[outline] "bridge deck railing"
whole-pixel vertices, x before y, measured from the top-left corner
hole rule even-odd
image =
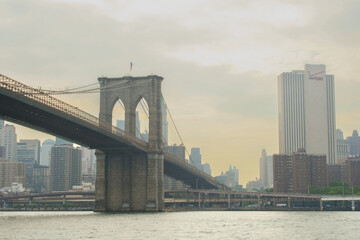
[[[102,129],[106,131],[125,138],[125,139],[143,147],[147,146],[146,142],[136,137],[129,134],[121,129],[114,126],[109,127],[109,123],[102,121],[98,118],[78,108],[51,96],[43,91],[43,90],[30,87],[15,80],[0,74],[0,89],[4,89],[13,92],[11,93],[16,93],[22,97],[35,102],[40,103],[46,106],[57,110],[63,113],[82,120],[89,124]]]

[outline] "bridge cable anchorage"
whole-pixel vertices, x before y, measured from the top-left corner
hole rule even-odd
[[[193,160],[192,160],[188,150],[186,147],[182,138],[175,123],[170,111],[166,102],[165,99],[161,93],[161,96],[165,104],[166,108],[167,111],[174,126],[177,134],[180,140],[181,140],[181,144],[183,144],[186,152],[189,157],[189,161],[195,166],[196,166]]]

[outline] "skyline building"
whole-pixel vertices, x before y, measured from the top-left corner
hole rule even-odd
[[[0,129],[4,127],[5,123],[4,120],[0,119]]]
[[[73,186],[81,184],[81,152],[80,148],[75,148],[69,144],[65,144],[59,145],[55,144],[51,149],[50,179],[50,191],[66,191],[72,188]]]
[[[336,129],[336,160],[341,159],[341,158],[349,156],[349,145],[348,141],[344,139],[343,134],[343,133],[340,129]]]
[[[200,153],[200,148],[191,148],[191,152],[189,162],[200,170],[203,170],[202,161],[202,157]]]
[[[0,128],[0,146],[6,147],[5,148],[5,159],[9,160],[10,161],[16,161],[17,143],[17,138],[15,126],[13,125],[6,124],[6,125]]]
[[[211,175],[211,171],[210,164],[206,163],[202,165],[203,167],[203,171],[208,174]]]
[[[273,186],[273,158],[272,156],[268,156],[265,149],[262,149],[262,151],[261,156],[259,160],[260,174],[260,182],[264,185],[261,187],[268,188],[269,188]]]
[[[51,148],[54,144],[55,146],[55,141],[51,139],[46,139],[42,144],[40,151],[40,165],[46,166],[50,166],[50,160]]]
[[[96,161],[95,150],[90,149],[82,146],[81,148],[82,160],[82,174],[91,175],[94,171],[93,166],[94,168],[94,162]]]
[[[26,164],[24,163],[20,163],[12,161],[9,161],[5,159],[0,159],[0,188],[7,187],[11,187],[13,182],[14,183],[20,183],[24,186],[26,186]]]
[[[291,154],[299,149],[305,149],[308,154],[326,154],[327,164],[335,164],[336,155],[335,132],[335,108],[334,85],[334,75],[326,75],[326,69],[325,65],[317,65],[305,64],[305,70],[295,70],[291,72],[284,72],[278,76],[278,95],[279,139],[279,154]]]
[[[165,147],[166,151],[185,161],[185,146],[182,144],[179,145],[175,144],[174,145],[168,146]]]
[[[360,154],[360,138],[357,130],[353,130],[352,136],[346,138],[347,143],[348,141],[349,147],[349,155],[354,156],[359,156]]]
[[[17,144],[17,162],[25,163],[26,164],[27,174],[27,186],[32,186],[33,179],[32,179],[34,168],[35,166],[40,164],[40,141],[37,139],[21,139]]]
[[[229,169],[226,173],[221,172],[221,175],[214,177],[218,180],[217,181],[225,185],[230,188],[237,188],[239,185],[239,170],[234,166],[233,168],[230,164]]]
[[[304,149],[300,149],[300,150],[291,154],[273,154],[274,174],[274,192],[287,193],[309,193],[310,186],[324,187],[327,186],[327,182],[328,176],[327,170],[326,155],[311,154],[307,154]]]

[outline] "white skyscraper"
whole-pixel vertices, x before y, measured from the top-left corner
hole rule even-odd
[[[17,143],[17,136],[15,130],[15,126],[6,124],[4,127],[0,128],[0,146],[6,147],[5,148],[5,158],[9,160],[10,161],[16,161]]]
[[[51,139],[46,139],[42,144],[40,152],[40,165],[49,166],[50,166],[50,158],[51,148],[55,143],[55,141]]]
[[[273,183],[273,157],[271,156],[267,156],[266,150],[264,149],[263,148],[261,156],[259,160],[260,172],[260,179],[262,183],[264,188],[268,188],[272,187]]]
[[[307,64],[304,71],[295,70],[291,72],[283,73],[278,77],[278,101],[279,123],[279,150],[280,154],[291,154],[299,149],[305,149],[307,153],[316,154],[326,154],[328,164],[335,164],[336,155],[335,132],[335,111],[334,88],[334,75],[326,75],[325,65],[311,65]]]

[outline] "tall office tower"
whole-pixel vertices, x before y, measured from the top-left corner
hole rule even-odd
[[[279,150],[280,154],[290,154],[300,149],[305,149],[308,154],[326,154],[327,164],[335,164],[336,155],[335,134],[335,111],[334,88],[334,75],[326,75],[325,65],[311,65],[307,64],[304,71],[295,70],[291,72],[283,73],[278,77],[278,101],[279,123]]]
[[[347,139],[346,139],[349,145],[349,154],[353,156],[360,156],[360,138],[358,134],[357,130],[354,130],[352,135],[351,137],[347,137]]]
[[[12,183],[16,182],[19,183],[23,184],[23,186],[26,186],[26,164],[24,163],[20,163],[12,161],[11,162],[5,159],[0,159],[0,188],[7,187],[11,187]]]
[[[263,184],[264,189],[265,188],[269,188],[272,187],[273,183],[273,160],[272,156],[267,156],[265,148],[264,150],[263,148],[262,153],[259,161],[260,171],[260,179]]]
[[[167,146],[168,144],[168,129],[167,112],[167,107],[165,102],[163,98],[161,100],[162,117],[162,131],[164,146]]]
[[[194,165],[196,167],[200,170],[203,170],[202,162],[202,158],[200,152],[200,148],[193,148],[191,149],[190,160],[189,159],[190,163],[190,164]]]
[[[40,152],[40,165],[46,166],[50,166],[50,158],[51,148],[55,143],[55,141],[51,139],[46,139],[42,144]]]
[[[81,184],[81,151],[79,148],[75,148],[68,144],[61,145],[54,145],[51,149],[50,179],[50,191],[66,191],[72,188],[73,186]]]
[[[165,147],[165,150],[170,153],[181,159],[185,160],[185,146],[183,144],[177,145],[176,144],[169,146]]]
[[[117,128],[121,129],[121,130],[125,131],[125,120],[117,120],[116,124]]]
[[[6,124],[4,127],[0,128],[0,146],[6,147],[5,148],[5,159],[7,159],[10,161],[16,161],[17,140],[17,136],[15,130],[15,126]]]
[[[345,140],[343,136],[343,132],[339,129],[336,129],[336,160],[341,159],[341,158],[349,156],[349,145],[347,141],[348,140]]]
[[[33,169],[35,165],[39,165],[40,161],[40,141],[36,139],[28,139],[24,140],[20,140],[20,141],[17,145],[17,162],[21,162],[26,164],[27,170],[27,186],[31,186],[31,184],[33,181],[32,177],[33,173]]]

